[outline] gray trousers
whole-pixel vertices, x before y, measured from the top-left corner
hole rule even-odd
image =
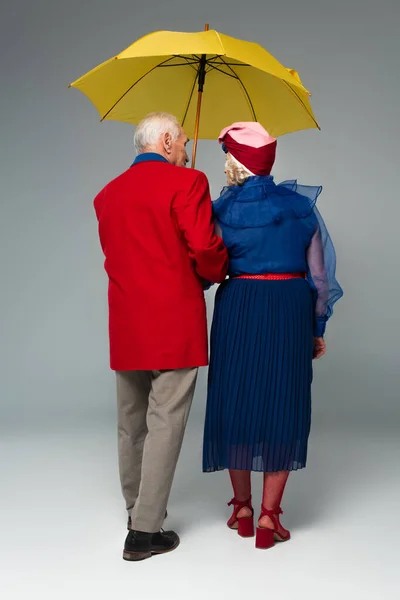
[[[163,522],[177,462],[179,457],[185,429],[194,393],[198,368],[164,371],[131,371],[117,372],[118,435],[119,467],[122,490],[128,512],[132,520],[132,529],[152,533],[160,530]]]

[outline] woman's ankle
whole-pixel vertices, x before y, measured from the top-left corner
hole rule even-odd
[[[270,517],[266,516],[263,516],[259,518],[258,525],[261,528],[275,529],[274,523],[273,522]]]
[[[252,517],[252,513],[253,515],[251,508],[250,508],[246,506],[240,509],[237,514],[237,518],[239,518]]]

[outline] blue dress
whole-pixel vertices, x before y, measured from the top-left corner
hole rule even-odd
[[[249,177],[243,185],[225,188],[213,206],[214,216],[230,255],[230,278],[219,287],[216,295],[211,337],[211,350],[203,454],[203,470],[209,472],[227,468],[269,472],[296,470],[305,467],[311,419],[311,398],[313,337],[323,337],[334,303],[344,294],[335,277],[336,262],[335,251],[323,220],[315,205],[322,188],[303,186],[291,181],[276,185],[272,177]],[[306,279],[266,280],[234,279],[241,274],[294,273],[306,273]]]

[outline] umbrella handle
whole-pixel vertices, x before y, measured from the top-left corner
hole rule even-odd
[[[202,98],[203,90],[205,79],[206,55],[204,55],[201,57],[198,75],[198,95],[196,117],[194,133],[191,168],[194,169],[196,162],[197,149],[199,130],[201,110]],[[204,32],[209,30],[209,24],[205,24]]]

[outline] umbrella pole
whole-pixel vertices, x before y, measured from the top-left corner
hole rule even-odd
[[[196,115],[193,144],[191,168],[194,169],[196,162],[197,149],[199,130],[201,110],[202,98],[206,72],[206,55],[202,55],[200,62],[199,70],[198,75],[198,95]],[[209,24],[206,24],[204,30],[207,31],[209,30]]]
[[[197,108],[195,125],[193,145],[192,155],[192,159],[191,168],[193,169],[195,168],[196,160],[197,148],[198,138],[200,119],[201,110],[202,96],[202,92],[199,92],[198,95]]]

